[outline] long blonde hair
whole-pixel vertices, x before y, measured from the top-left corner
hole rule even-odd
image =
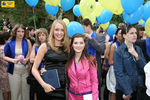
[[[60,54],[61,52],[55,45],[54,32],[55,27],[57,23],[61,24],[63,26],[64,30],[64,37],[61,42],[61,44],[62,44],[64,48],[64,52],[67,53],[69,53],[69,48],[70,44],[68,35],[67,30],[66,24],[61,20],[55,20],[52,25],[48,40],[48,42],[52,50],[53,50],[57,53]]]

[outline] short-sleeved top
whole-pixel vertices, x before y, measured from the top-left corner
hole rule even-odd
[[[58,47],[58,49],[63,53],[59,54],[58,54],[53,50],[49,47],[48,46],[48,50],[44,57],[44,63],[46,70],[57,69],[60,81],[61,87],[63,86],[64,88],[65,84],[65,65],[67,61],[68,57],[66,53],[64,52],[63,47]]]

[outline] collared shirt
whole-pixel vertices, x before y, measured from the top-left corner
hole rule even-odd
[[[150,95],[150,62],[149,62],[145,65],[144,69],[146,78],[145,84],[147,88],[146,92],[149,97]]]

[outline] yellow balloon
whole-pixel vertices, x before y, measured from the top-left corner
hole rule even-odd
[[[44,0],[46,4],[53,5],[51,6],[55,6],[59,5],[60,1],[61,0]]]
[[[63,20],[67,26],[69,24],[69,20],[66,18],[63,19]]]
[[[142,19],[137,23],[140,24],[143,20]]]
[[[111,12],[117,15],[118,15],[122,14],[123,10],[121,3],[121,0],[99,0],[100,4],[106,9],[110,10]]]
[[[61,7],[61,3],[60,0],[57,1],[59,1],[58,5],[60,6],[58,7]]]
[[[82,16],[83,17],[89,16],[95,9],[96,5],[96,4],[95,0],[81,0],[79,4],[79,9]]]
[[[150,18],[146,21],[145,26],[145,30],[146,34],[150,37]]]
[[[95,15],[92,13],[88,16],[82,18],[88,18],[92,23],[92,25],[95,23],[96,19]]]
[[[105,30],[106,30],[110,23],[108,22],[104,24],[100,24],[101,27]]]
[[[99,2],[96,2],[96,6],[94,11],[94,15],[97,17],[101,14],[104,9]]]

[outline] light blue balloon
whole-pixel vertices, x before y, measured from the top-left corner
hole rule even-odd
[[[130,14],[130,15],[125,12],[123,12],[123,16],[126,23],[130,25],[135,24],[142,18],[144,13],[144,8],[142,4],[137,10],[138,11],[133,12],[135,13]]]
[[[146,23],[147,20],[150,16],[150,1],[149,1],[145,3],[144,6],[144,12],[143,19]]]
[[[73,8],[73,12],[75,16],[80,17],[81,15],[79,8],[79,5],[77,3]]]
[[[127,14],[130,14],[134,12],[143,4],[144,0],[121,0],[121,3],[124,10]]]
[[[61,0],[61,7],[64,12],[70,10],[74,5],[75,4],[75,0]]]
[[[35,7],[39,1],[40,0],[25,0],[28,5],[32,7]]]
[[[56,15],[58,11],[59,7],[60,6],[52,6],[48,4],[45,3],[45,8],[47,12],[51,15]]]
[[[141,25],[144,27],[145,27],[145,21],[143,21],[138,24]]]
[[[113,13],[110,11],[106,9],[104,9],[100,15],[100,16],[96,18],[98,22],[98,24],[104,24],[108,22],[112,19]]]
[[[78,33],[80,34],[84,34],[84,29],[82,25],[78,22],[74,21],[70,22],[67,26],[67,29],[69,37],[72,38],[72,36]]]
[[[114,24],[110,24],[107,29],[107,32],[109,36],[113,36],[116,32],[117,30],[117,26]]]

